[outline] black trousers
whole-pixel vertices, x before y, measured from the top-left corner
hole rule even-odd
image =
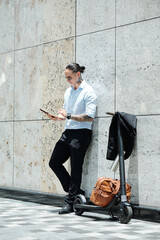
[[[56,144],[51,157],[49,164],[50,168],[52,169],[59,179],[65,192],[69,193],[66,197],[65,201],[70,204],[72,204],[76,195],[84,192],[80,189],[82,174],[82,166],[83,164],[86,151],[91,141],[92,133],[92,131],[88,129],[68,129],[63,132],[63,133],[60,139]],[[71,174],[68,173],[66,169],[63,165],[68,159],[70,156]]]

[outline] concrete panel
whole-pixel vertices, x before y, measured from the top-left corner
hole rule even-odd
[[[159,189],[160,176],[159,172],[160,166],[160,157],[159,159],[160,153],[160,116],[151,116],[149,117],[138,117],[137,126],[137,139],[135,148],[136,148],[131,159],[129,166],[128,172],[128,176],[129,182],[132,182],[132,190],[135,200],[137,194],[139,204],[154,206],[160,206],[160,187]],[[137,170],[136,172],[133,170]],[[154,123],[154,128],[153,126]]]
[[[31,46],[39,44],[41,40],[42,30],[42,1],[25,1],[15,0],[15,49],[23,48],[29,46]]]
[[[114,178],[114,172],[110,170],[111,164],[112,166],[113,161],[107,160],[106,158],[108,143],[109,133],[109,129],[111,122],[111,117],[103,118],[98,119],[98,177],[109,177]]]
[[[93,129],[94,127],[92,138],[92,140],[90,144],[85,157],[83,166],[82,181],[81,187],[85,192],[86,197],[89,197],[92,191],[93,187],[94,186],[98,176],[98,146],[97,141],[98,143],[97,123],[97,119],[95,119],[93,123]]]
[[[14,160],[14,187],[39,191],[58,193],[63,193],[62,188],[57,178],[51,170],[48,165],[49,160],[52,152],[53,147],[59,138],[64,127],[62,123],[56,122],[56,123],[51,120],[46,121],[39,121],[15,122],[15,130],[14,155],[15,153]]]
[[[0,170],[0,185],[3,186],[12,187],[13,169],[13,123],[9,122],[0,122],[0,134],[1,138],[0,145],[0,157],[1,161]]]
[[[158,207],[160,204],[160,198],[159,200],[160,193],[160,189],[158,184],[160,181],[160,176],[159,172],[160,166],[160,162],[159,158],[160,152],[160,127],[159,129],[160,121],[160,116],[145,116],[141,117],[137,117],[137,136],[135,140],[135,145],[132,153],[129,159],[125,160],[126,176],[126,181],[132,186],[131,197],[131,202],[133,203]],[[119,169],[116,173],[116,178],[119,178]],[[154,128],[153,126],[154,123]]]
[[[64,77],[64,72],[66,65],[74,60],[74,39],[68,39],[66,40],[58,41],[51,44],[47,44],[43,46],[36,47],[19,51],[17,51],[15,56],[16,66],[15,73],[16,77],[15,88],[15,119],[25,119],[29,120],[36,119],[41,119],[43,115],[39,110],[39,108],[43,108],[49,111],[49,112],[56,113],[59,108],[63,106],[63,94],[67,87],[67,82]]]
[[[113,0],[88,0],[86,5],[86,0],[78,0],[77,3],[77,29],[76,34],[79,35],[101,30],[113,27],[115,26],[115,1]]]
[[[131,193],[131,203],[138,204],[139,204],[139,190],[140,192],[139,185],[139,166],[138,161],[141,161],[141,156],[138,155],[137,150],[137,144],[138,140],[136,136],[134,147],[131,156],[127,159],[125,161],[125,178],[127,183],[132,186]],[[115,173],[115,179],[120,179],[119,166],[118,164],[118,167]],[[116,157],[119,158],[119,156]]]
[[[44,45],[43,49],[42,70],[43,93],[42,102],[42,107],[44,107],[44,109],[50,110],[55,113],[57,113],[57,110],[63,106],[64,98],[64,93],[66,89],[70,86],[68,82],[66,81],[64,73],[66,67],[69,63],[74,62],[75,58],[75,44],[74,39],[70,38],[72,39],[68,39],[60,41],[54,42],[51,44]]]
[[[25,189],[36,190],[40,190],[41,186],[41,122],[15,122],[14,133],[15,137],[14,138],[14,187]]]
[[[24,1],[16,0],[15,3],[15,48],[17,49],[35,45],[46,42],[54,41],[60,39],[68,37],[74,36],[75,32],[75,1],[70,0],[68,1],[64,0],[58,1],[54,0],[44,1]]]
[[[98,97],[98,102],[97,115],[98,117],[102,116],[106,116],[106,111],[114,112],[114,105],[115,71],[115,29],[105,31],[91,34],[79,37],[77,37],[76,46],[76,61],[85,66],[86,67],[86,71],[83,78],[94,88],[96,93]]]
[[[5,0],[1,1],[0,2],[0,40],[1,38],[0,45],[0,53],[2,53],[13,50],[14,48],[14,0],[9,0],[11,1]]]
[[[117,26],[144,20],[152,18],[159,17],[160,15],[160,1],[158,0],[153,0],[155,1],[149,0],[134,0],[130,1],[122,0],[116,0],[116,24]]]
[[[30,120],[39,118],[40,114],[39,111],[39,107],[43,104],[41,103],[42,93],[42,47],[35,47],[33,48],[27,49],[15,52],[15,116],[14,116],[16,120],[23,120],[25,119]]]
[[[41,41],[44,42],[53,41],[59,39],[65,38],[72,37],[75,35],[75,1],[73,0],[48,0],[43,3],[43,15],[42,20],[43,18],[42,26],[43,30],[42,33],[42,37]]]
[[[159,62],[160,56],[160,40],[159,35],[160,23],[160,19],[155,19],[155,20],[127,26],[117,29],[117,35],[116,44],[117,48],[116,53],[116,73],[117,77],[116,94],[116,110],[121,111],[137,114],[153,114],[160,113],[160,94],[159,96],[160,88],[159,76],[160,74]]]
[[[47,121],[43,121],[41,125],[42,132],[41,143],[41,162],[42,166],[41,173],[41,188],[42,192],[48,192],[52,193],[65,194],[60,183],[58,179],[54,173],[50,168],[48,164],[54,148],[56,143],[59,139],[61,135],[64,130],[64,122],[55,122],[51,120]],[[70,172],[70,160],[68,160],[64,165],[69,172]]]
[[[114,173],[110,170],[110,167],[112,163],[112,161],[108,161],[106,160],[106,156],[108,141],[108,137],[110,122],[110,118],[97,118],[94,120],[92,141],[88,149],[85,159],[83,167],[82,187],[85,191],[87,196],[89,197],[98,178],[99,177],[114,177]]]
[[[0,112],[1,112],[0,116],[0,120],[2,121],[9,120],[13,120],[13,109],[14,87],[14,53],[8,53],[6,54],[1,54],[0,57]]]

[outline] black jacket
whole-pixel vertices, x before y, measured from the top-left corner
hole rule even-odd
[[[133,149],[134,143],[134,138],[136,135],[136,121],[137,123],[136,117],[135,115],[127,114],[129,113],[120,112],[116,112],[112,119],[112,121],[109,130],[109,136],[107,152],[106,159],[111,160],[115,160],[118,154],[118,146],[117,135],[118,137],[117,130],[117,122],[119,118],[120,124],[122,137],[123,141],[124,153],[124,159],[127,159],[131,154]]]

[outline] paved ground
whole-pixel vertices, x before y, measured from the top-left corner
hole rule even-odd
[[[110,216],[100,214],[90,213],[85,213],[81,216],[78,216],[73,213],[65,215],[59,215],[58,213],[59,207],[44,205],[4,198],[0,198],[0,240],[70,240],[100,240],[98,239],[117,240],[133,239],[140,240],[152,240],[150,239],[159,240],[160,238],[160,224],[158,223],[133,219],[127,224],[121,224],[117,222],[112,222],[109,217]]]

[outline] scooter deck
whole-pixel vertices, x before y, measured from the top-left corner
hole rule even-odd
[[[76,208],[79,208],[89,210],[89,209],[94,210],[94,209],[97,210],[107,210],[108,208],[107,207],[103,207],[94,205],[84,204],[76,204]]]

